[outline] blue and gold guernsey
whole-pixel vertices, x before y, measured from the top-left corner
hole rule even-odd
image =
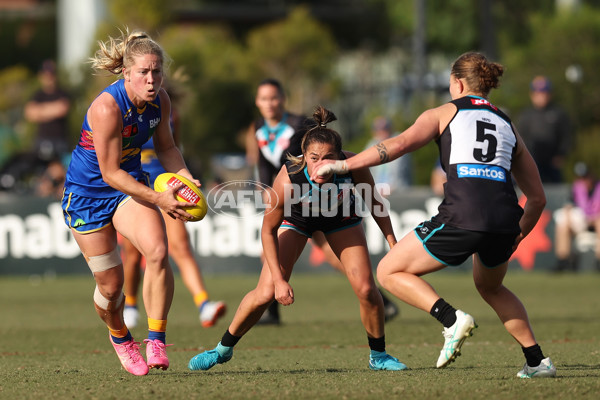
[[[142,147],[141,156],[141,161],[143,170],[149,175],[149,184],[152,189],[156,177],[161,174],[166,172],[166,171],[160,162],[156,153],[153,141],[153,137],[145,143]],[[173,121],[171,117],[170,121],[171,127],[171,131],[174,135],[174,130]]]
[[[157,176],[165,172],[166,172],[159,160],[155,151],[153,143],[153,139],[151,139],[142,146],[141,159],[142,167],[145,172],[148,173],[149,185],[152,189],[155,180]]]
[[[145,175],[141,165],[141,147],[151,139],[161,119],[160,97],[158,97],[152,102],[147,102],[143,109],[139,109],[132,103],[127,94],[124,85],[124,80],[120,79],[106,88],[102,93],[107,92],[113,97],[121,110],[123,126],[122,134],[122,155],[120,167],[127,172],[137,180],[145,180]],[[102,178],[93,141],[93,132],[89,125],[86,112],[79,141],[72,154],[72,158],[67,173],[65,187],[65,192],[93,198],[107,198],[121,196],[122,193],[108,185]]]

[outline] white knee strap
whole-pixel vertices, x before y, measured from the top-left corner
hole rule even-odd
[[[88,265],[92,273],[105,271],[121,264],[121,259],[117,247],[108,253],[102,255],[89,257],[88,260]]]
[[[93,298],[96,305],[102,309],[105,310],[113,309],[117,309],[121,304],[125,297],[123,293],[119,296],[118,300],[113,302],[108,299],[102,295],[97,286],[96,285]],[[110,307],[112,302],[114,304]]]

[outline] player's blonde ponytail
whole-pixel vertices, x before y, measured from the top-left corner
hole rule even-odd
[[[121,30],[121,37],[117,38],[109,37],[107,42],[98,41],[99,48],[90,60],[93,69],[100,71],[107,71],[113,74],[118,75],[122,74],[124,68],[134,64],[134,57],[149,54],[158,55],[164,67],[167,56],[161,46],[157,43],[147,34],[141,31],[135,31],[130,34],[127,28],[124,33]]]

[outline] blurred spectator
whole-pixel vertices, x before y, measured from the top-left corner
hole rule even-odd
[[[561,170],[566,156],[571,148],[571,125],[567,114],[562,108],[553,102],[552,95],[552,85],[549,79],[543,76],[536,76],[532,81],[530,87],[530,96],[532,107],[524,111],[518,122],[518,129],[528,149],[536,162],[543,183],[559,183],[563,181]]]
[[[45,60],[38,73],[38,77],[41,87],[26,104],[24,112],[27,120],[38,125],[33,150],[41,160],[48,161],[55,159],[60,159],[71,150],[69,143],[67,118],[70,107],[70,95],[60,87],[58,81],[56,66],[52,60]]]
[[[66,174],[66,170],[63,164],[58,160],[53,160],[48,165],[41,177],[37,181],[35,189],[35,194],[41,197],[46,197],[58,199],[62,199],[63,190]]]
[[[406,154],[401,157],[389,163],[379,165],[371,168],[371,172],[376,184],[387,183],[390,187],[390,193],[397,189],[410,186],[413,180],[413,171],[411,154]],[[387,117],[379,116],[373,120],[372,127],[372,139],[367,143],[366,148],[371,147],[386,139],[398,134],[393,132],[391,122]]]
[[[302,154],[301,145],[302,138],[311,122],[304,116],[291,113],[285,108],[285,95],[283,87],[280,82],[269,77],[258,84],[255,102],[256,106],[261,116],[251,124],[246,136],[246,150],[248,163],[253,166],[257,165],[259,182],[270,186],[279,170],[286,161],[289,154],[294,155]]]
[[[21,192],[30,191],[35,187],[36,192],[40,189],[44,194],[52,179],[46,180],[46,176],[57,176],[58,166],[55,161],[61,162],[65,165],[71,149],[68,138],[68,124],[67,118],[71,103],[69,94],[59,87],[56,66],[53,60],[46,60],[42,64],[38,73],[40,88],[24,106],[24,116],[30,122],[37,124],[36,136],[32,148],[25,152],[15,154],[0,168],[0,188]],[[45,173],[46,168],[50,166],[51,170]],[[36,183],[40,183],[43,187],[36,187]],[[41,181],[37,181],[39,176]]]
[[[447,179],[446,173],[443,169],[439,159],[436,162],[434,167],[431,172],[430,179],[430,186],[432,190],[436,196],[444,196],[444,184],[446,183]]]
[[[559,272],[570,270],[575,272],[578,268],[578,260],[577,253],[573,249],[573,240],[583,233],[590,232],[595,232],[595,269],[600,272],[600,182],[584,163],[577,163],[575,167],[575,173],[577,177],[572,186],[571,201],[562,208],[555,211],[554,218],[556,223],[555,234],[555,253],[558,261],[554,271]]]

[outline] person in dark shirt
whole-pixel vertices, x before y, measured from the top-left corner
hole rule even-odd
[[[552,85],[550,80],[543,76],[536,76],[532,81],[530,87],[530,95],[532,106],[523,112],[517,124],[519,130],[525,143],[536,163],[543,183],[559,183],[563,181],[561,170],[566,156],[571,149],[571,125],[567,113],[552,100]]]
[[[71,150],[68,135],[68,123],[67,119],[71,104],[70,95],[59,86],[56,67],[55,63],[51,60],[45,60],[37,74],[42,88],[35,92],[31,99],[26,103],[24,113],[27,120],[37,125],[37,133],[34,144],[33,151],[41,160],[48,161],[55,159],[60,159]]]
[[[0,189],[10,190],[20,192],[32,192],[43,197],[51,196],[61,191],[66,171],[65,167],[71,148],[68,138],[68,123],[67,119],[71,104],[69,94],[59,86],[56,65],[53,60],[47,60],[42,63],[38,72],[38,76],[40,87],[24,105],[24,116],[27,121],[37,125],[37,130],[33,145],[24,151],[15,153],[1,166],[0,171],[1,180]]]

